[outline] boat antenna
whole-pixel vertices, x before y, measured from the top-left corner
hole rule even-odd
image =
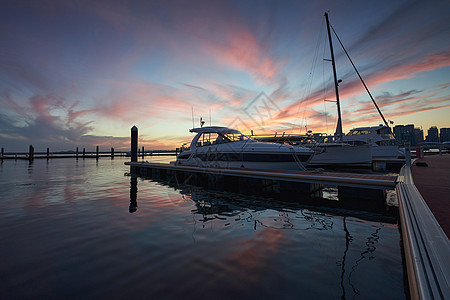
[[[325,16],[327,27],[328,36],[330,49],[332,66],[334,79],[335,91],[336,97],[336,101],[338,113],[338,120],[336,128],[336,134],[338,138],[339,141],[342,141],[343,134],[342,129],[342,125],[341,110],[340,105],[339,94],[338,85],[340,81],[337,80],[337,76],[336,71],[334,54],[331,35],[330,29],[330,25],[327,12],[325,12],[324,16]]]
[[[343,49],[345,53],[352,65],[358,76],[365,88],[368,94],[375,106],[383,121],[388,128],[389,128],[389,124],[388,123],[384,117],[380,109],[374,99],[365,83],[357,69],[349,55],[344,46],[333,27],[331,26],[332,29],[339,42]]]
[[[194,109],[192,105],[192,125],[193,123],[192,128],[195,128],[194,121]]]
[[[211,124],[212,120],[211,115],[211,109],[209,109],[209,114],[210,122],[210,126],[213,126]]]

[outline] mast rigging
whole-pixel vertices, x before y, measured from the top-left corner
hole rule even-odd
[[[389,124],[388,123],[384,117],[380,109],[374,99],[365,83],[360,74],[349,55],[339,37],[333,27],[330,25],[336,37],[344,51],[347,57],[351,63],[354,69],[365,88],[368,94],[376,108],[386,126],[389,128]]]
[[[336,97],[336,101],[338,113],[338,120],[336,128],[336,134],[338,138],[338,139],[341,143],[343,139],[342,122],[340,103],[339,97],[338,82],[336,71],[334,54],[331,35],[330,28],[329,20],[328,17],[328,13],[325,12],[325,16],[326,20],[328,35],[330,49],[332,66],[334,79],[335,91]]]

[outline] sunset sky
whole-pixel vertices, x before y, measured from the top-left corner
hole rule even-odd
[[[387,1],[228,1],[81,1],[18,1],[2,1],[0,15],[0,144],[7,151],[25,151],[31,143],[37,151],[43,151],[48,147],[55,151],[84,147],[92,151],[97,144],[102,150],[130,148],[130,128],[135,124],[139,129],[140,145],[148,149],[172,149],[191,139],[192,115],[197,128],[201,116],[209,124],[234,127],[248,134],[252,129],[256,134],[282,132],[301,134],[306,131],[334,133],[336,121],[336,105],[330,101],[335,99],[332,78],[329,48],[327,42],[324,12],[328,11],[331,22],[385,116],[396,125],[414,124],[426,131],[431,126],[450,127],[450,1]],[[379,125],[382,121],[339,44],[333,39],[340,91],[344,133],[356,126]]]

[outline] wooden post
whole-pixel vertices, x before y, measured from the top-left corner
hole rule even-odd
[[[135,126],[134,125],[131,129],[131,162],[137,162],[138,152],[138,128]]]
[[[83,158],[85,158],[85,148],[83,148]]]
[[[76,147],[76,158],[78,161],[78,155],[79,149],[80,148]]]
[[[1,151],[1,158],[3,161],[4,153],[4,149],[2,146]]]
[[[99,155],[99,146],[96,146],[96,158],[98,161]]]
[[[114,149],[115,148],[111,147],[111,159],[115,158],[114,157]]]
[[[46,154],[47,161],[49,158],[49,154],[50,156],[49,149],[48,147],[47,150],[47,156]]]
[[[33,161],[34,157],[34,148],[31,144],[29,147],[29,158],[30,162]]]
[[[144,151],[144,146],[142,146],[142,158],[144,159],[145,152]]]

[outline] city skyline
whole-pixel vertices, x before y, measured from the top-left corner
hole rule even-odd
[[[330,22],[344,44],[387,120],[393,121],[392,127],[401,124],[414,124],[425,130],[432,126],[450,128],[450,43],[447,17],[450,6],[449,1],[436,1],[431,4],[419,1],[385,1],[374,3],[356,3],[344,1],[195,1],[171,1],[159,2],[137,1],[49,1],[16,1],[3,4],[0,21],[2,30],[0,68],[0,146],[9,151],[24,151],[31,143],[38,149],[68,150],[80,147],[129,148],[130,130],[134,124],[139,128],[140,144],[147,149],[173,149],[192,138],[188,128],[199,125],[200,116],[209,125],[234,126],[246,133],[272,133],[276,132],[303,133],[308,130],[333,134],[336,124],[336,106],[330,101],[335,100],[323,12],[329,11]],[[342,111],[344,132],[358,126],[373,126],[383,123],[335,37],[334,42]]]
[[[425,143],[440,143],[450,141],[450,128],[443,127],[438,129],[437,126],[432,126],[425,131],[425,130],[420,127],[417,127],[413,124],[408,124],[406,125],[398,125],[393,128],[393,132],[397,141],[399,145],[404,145],[408,144],[412,146],[419,146]]]

